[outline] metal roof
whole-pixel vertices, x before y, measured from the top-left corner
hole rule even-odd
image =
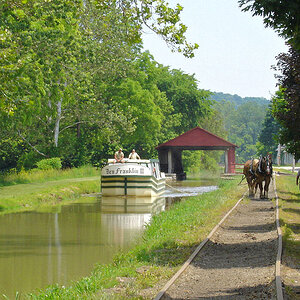
[[[157,146],[156,149],[164,148],[175,147],[186,149],[192,149],[190,148],[199,149],[216,149],[220,148],[239,147],[227,141],[199,127],[196,127],[192,129],[175,138],[168,141]]]

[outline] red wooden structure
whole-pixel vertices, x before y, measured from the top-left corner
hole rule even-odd
[[[199,127],[196,127],[175,138],[157,146],[156,148],[158,152],[161,170],[166,173],[176,173],[178,178],[184,177],[184,172],[182,164],[182,150],[220,150],[225,151],[225,173],[235,173],[235,149],[237,146],[205,130]]]

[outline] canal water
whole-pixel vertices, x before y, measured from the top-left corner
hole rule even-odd
[[[180,182],[169,182],[164,197],[158,199],[151,204],[147,198],[136,199],[91,197],[91,203],[66,205],[49,212],[31,212],[11,214],[0,216],[0,299],[3,294],[13,299],[17,291],[22,294],[46,287],[52,284],[66,285],[73,281],[89,275],[96,263],[110,263],[116,251],[129,249],[137,238],[142,234],[145,224],[151,220],[151,216],[169,208],[176,201],[180,201],[184,198],[213,190],[217,188],[215,181],[200,180],[188,180]]]

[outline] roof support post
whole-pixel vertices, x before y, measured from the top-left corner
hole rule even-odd
[[[234,147],[230,147],[228,151],[228,173],[235,173],[235,149]]]
[[[225,150],[225,168],[224,173],[227,174],[229,170],[228,165],[228,150]]]
[[[171,174],[172,172],[172,151],[170,148],[168,151],[168,173]]]

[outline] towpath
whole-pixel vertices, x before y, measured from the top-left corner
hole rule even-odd
[[[251,199],[245,197],[242,201],[213,235],[212,237],[191,263],[167,291],[161,299],[276,299],[275,272],[275,267],[278,242],[278,238],[275,223],[275,206],[272,201],[266,199],[262,200],[257,198]],[[275,198],[273,185],[271,182],[269,195],[270,199]]]

